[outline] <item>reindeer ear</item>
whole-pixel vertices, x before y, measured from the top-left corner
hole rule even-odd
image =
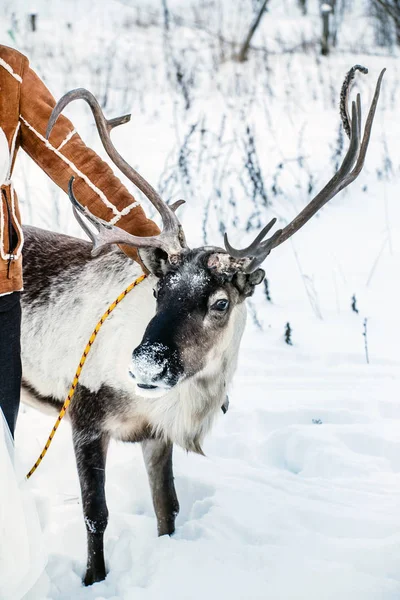
[[[159,278],[165,274],[167,270],[168,261],[168,257],[167,253],[160,249],[156,248],[139,248],[138,251],[139,256],[143,264],[148,271],[152,274]]]
[[[248,275],[249,279],[249,283],[253,286],[259,285],[264,280],[265,276],[265,272],[262,268],[258,268],[257,270],[252,273]]]
[[[260,284],[264,279],[265,275],[265,271],[260,268],[255,271],[249,274],[244,273],[239,271],[235,275],[232,282],[244,297],[250,297],[254,292],[255,286]]]

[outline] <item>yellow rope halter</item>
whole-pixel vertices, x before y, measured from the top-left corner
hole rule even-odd
[[[28,480],[36,470],[42,461],[48,450],[61,421],[65,415],[68,407],[75,393],[78,381],[87,357],[94,342],[103,324],[111,313],[122,300],[126,297],[128,293],[144,280],[148,275],[143,274],[127,287],[108,308],[99,321],[93,331],[82,355],[67,397],[65,401],[47,441],[42,451],[37,460],[26,476]]]

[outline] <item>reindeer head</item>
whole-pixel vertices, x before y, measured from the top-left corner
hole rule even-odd
[[[255,286],[263,280],[265,273],[261,268],[249,274],[244,272],[241,265],[220,248],[204,247],[182,253],[178,264],[171,265],[166,254],[159,251],[141,250],[140,255],[148,270],[157,277],[154,293],[156,300],[156,313],[147,326],[141,343],[133,352],[130,372],[136,382],[139,395],[161,395],[181,381],[202,373],[214,367],[219,370],[228,354],[234,350],[240,340],[244,324],[243,313],[243,301],[253,293]]]
[[[139,395],[161,396],[179,383],[196,375],[201,378],[203,372],[214,363],[219,369],[224,368],[223,359],[237,331],[236,340],[241,337],[244,323],[238,316],[244,301],[264,278],[264,271],[259,268],[272,249],[284,242],[303,226],[320,208],[354,180],[360,173],[364,163],[384,71],[380,73],[361,141],[361,107],[360,94],[352,105],[351,118],[347,108],[349,88],[356,71],[368,72],[357,64],[347,73],[341,92],[341,114],[344,128],[350,139],[349,148],[339,170],[306,207],[282,230],[278,230],[270,238],[264,239],[276,220],[272,220],[248,247],[242,250],[233,249],[225,233],[225,250],[214,247],[203,247],[192,250],[187,247],[183,230],[175,213],[182,200],[169,207],[157,193],[118,153],[112,144],[109,135],[112,127],[127,121],[128,117],[107,121],[94,97],[86,90],[77,90],[67,93],[56,106],[49,121],[47,136],[59,114],[68,103],[77,98],[86,99],[92,110],[104,147],[113,161],[136,186],[144,193],[160,214],[163,222],[163,230],[158,236],[146,237],[134,236],[95,217],[75,199],[72,180],[70,181],[69,194],[78,221],[92,240],[94,252],[109,244],[128,244],[136,247],[145,266],[157,279],[154,291],[156,299],[156,313],[147,326],[141,344],[133,350],[130,372],[136,383]],[[97,229],[99,235],[94,235],[78,213],[83,213]]]

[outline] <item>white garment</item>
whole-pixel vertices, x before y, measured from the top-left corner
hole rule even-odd
[[[39,521],[32,495],[29,491],[27,482],[22,477],[22,482],[18,483],[15,467],[14,445],[3,415],[0,408],[0,600],[20,600],[32,587],[43,572],[46,560]]]
[[[10,163],[10,153],[8,143],[6,137],[2,128],[0,126],[0,186],[4,184],[7,179]]]

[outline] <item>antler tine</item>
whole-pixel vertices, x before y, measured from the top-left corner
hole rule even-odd
[[[92,93],[83,88],[78,88],[65,93],[57,103],[50,116],[46,130],[46,139],[49,139],[52,130],[58,118],[67,105],[77,99],[84,99],[89,105],[95,117],[95,121],[97,117],[102,128],[104,127],[108,133],[114,128],[118,126],[129,122],[131,118],[131,114],[128,114],[108,120],[105,117],[97,100]]]
[[[380,93],[381,84],[386,68],[384,68],[380,74],[376,86],[374,95],[368,115],[365,127],[357,162],[355,167],[346,182],[342,185],[340,189],[343,189],[357,177],[363,168],[372,130],[372,126]]]
[[[98,231],[99,231],[102,226],[110,227],[110,225],[104,221],[100,219],[93,216],[88,209],[79,203],[74,194],[73,189],[73,183],[75,178],[71,177],[68,184],[68,195],[73,207],[74,214],[78,216],[77,220],[88,235],[90,235],[86,229],[86,224],[81,218],[79,213],[84,214],[89,221],[93,224]]]
[[[348,116],[347,101],[350,83],[354,77],[355,71],[359,70],[364,73],[369,72],[366,68],[356,64],[347,74],[341,92],[341,102],[340,107],[343,126],[350,139],[349,147],[340,167],[331,179],[324,187],[296,217],[284,228],[276,233],[269,239],[257,245],[258,235],[254,242],[249,246],[250,250],[246,256],[251,260],[244,270],[251,273],[260,265],[273,248],[278,246],[288,239],[306,223],[330,200],[357,178],[363,167],[370,138],[374,118],[379,97],[382,79],[386,69],[382,70],[378,78],[365,126],[362,140],[360,145],[361,131],[361,103],[360,94],[357,95],[356,102],[352,101],[352,116],[350,121]],[[227,244],[225,248],[229,251]]]
[[[84,213],[83,207],[81,205],[79,210],[74,205],[73,207],[73,213],[78,223],[83,230],[92,242],[92,255],[96,254],[95,248],[97,243],[96,240],[96,236],[92,231],[86,224],[83,218],[81,217],[80,212]],[[89,218],[88,214],[86,216]]]
[[[162,218],[163,232],[158,236],[154,236],[154,240],[163,240],[163,248],[169,255],[177,255],[186,245],[185,239],[181,225],[173,210],[166,204],[150,184],[132,167],[126,161],[118,152],[111,141],[110,134],[111,129],[130,120],[130,114],[109,120],[106,119],[98,102],[92,93],[85,89],[79,88],[66,93],[57,103],[51,114],[46,133],[46,139],[50,136],[51,131],[58,117],[68,104],[77,99],[84,99],[90,107],[93,114],[98,132],[103,145],[108,155],[114,163],[140,191],[144,194],[157,210]],[[131,245],[136,245],[132,240]]]
[[[262,263],[269,254],[274,247],[276,242],[280,237],[283,230],[279,228],[269,239],[264,241],[257,250],[254,254],[254,256],[248,264],[244,268],[244,272],[251,273],[257,269]]]
[[[257,248],[265,236],[270,230],[276,222],[278,220],[274,217],[262,230],[255,239],[247,248],[243,249],[236,249],[231,246],[229,242],[227,233],[224,234],[224,244],[227,251],[232,257],[237,258],[243,258],[251,256]]]
[[[344,130],[347,136],[350,137],[351,130],[350,125],[350,118],[348,112],[348,101],[349,93],[351,89],[351,85],[355,77],[356,71],[360,71],[364,74],[368,74],[368,69],[361,65],[357,64],[350,69],[347,73],[345,77],[341,88],[340,97],[340,103],[339,105],[340,113]]]
[[[171,254],[171,243],[168,235],[164,236],[165,232],[155,236],[147,237],[141,237],[130,234],[122,229],[114,226],[99,218],[94,216],[87,208],[81,205],[74,195],[73,187],[74,177],[71,177],[68,188],[68,195],[73,206],[74,215],[80,225],[92,242],[93,246],[92,251],[92,255],[96,255],[103,247],[115,244],[124,244],[139,248],[158,248],[164,250],[169,256],[171,261],[176,254]],[[81,215],[84,215],[96,228],[98,233],[96,234],[87,226]],[[181,205],[183,201],[179,201],[175,203],[174,211],[177,208],[177,204]],[[178,254],[182,251],[182,247],[180,247]]]
[[[169,206],[172,211],[175,212],[181,205],[185,204],[186,201],[182,199],[180,199]]]
[[[357,102],[357,115],[359,128],[358,129],[358,136],[361,140],[361,136],[362,130],[361,132],[362,117],[361,98],[361,97],[360,93],[358,93],[356,98]]]

